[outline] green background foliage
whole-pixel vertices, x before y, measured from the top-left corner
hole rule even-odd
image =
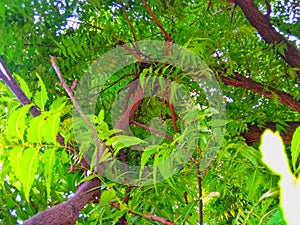
[[[133,33],[120,4],[116,0],[106,1],[83,0],[61,1],[26,1],[0,1],[0,55],[25,93],[43,113],[34,119],[28,112],[31,105],[21,106],[4,83],[0,82],[0,220],[0,224],[18,224],[44,209],[67,200],[76,190],[79,183],[84,179],[85,173],[78,162],[79,157],[68,153],[67,145],[62,146],[56,142],[56,134],[61,133],[65,138],[65,143],[69,142],[76,146],[88,146],[87,142],[77,143],[72,127],[80,124],[72,120],[72,104],[63,88],[57,85],[59,81],[50,63],[49,55],[54,56],[69,87],[75,79],[80,80],[90,66],[97,58],[118,45],[135,41]],[[250,147],[242,135],[249,123],[264,128],[268,122],[276,122],[278,130],[285,132],[287,122],[300,121],[299,113],[278,102],[278,96],[268,98],[245,88],[226,85],[221,82],[221,77],[233,78],[235,72],[264,85],[265,91],[271,88],[288,93],[296,100],[300,100],[299,77],[294,69],[277,54],[284,51],[285,45],[266,44],[247,20],[238,6],[234,10],[229,2],[218,0],[210,2],[204,0],[186,1],[175,0],[159,1],[153,0],[148,3],[161,24],[170,35],[172,42],[191,50],[205,62],[216,76],[223,93],[227,112],[226,131],[221,149],[209,167],[202,171],[202,182],[204,206],[204,221],[210,224],[272,224],[280,219],[278,177],[263,166],[257,142]],[[137,63],[118,71],[100,91],[95,114],[90,118],[98,130],[100,139],[108,142],[107,154],[112,151],[116,157],[120,157],[120,150],[124,150],[127,155],[127,162],[132,165],[153,165],[176,149],[176,141],[185,136],[174,131],[169,104],[156,98],[145,99],[132,119],[148,126],[153,118],[162,118],[166,125],[166,133],[173,138],[173,142],[166,139],[161,143],[148,147],[148,152],[129,151],[129,146],[143,144],[142,140],[150,136],[150,132],[135,125],[129,126],[136,137],[121,136],[127,143],[120,144],[118,139],[110,136],[120,132],[112,127],[110,111],[115,98],[121,89],[139,76],[151,75],[170,79],[184,85],[188,91],[194,91],[198,94],[192,100],[204,107],[194,111],[203,121],[198,146],[192,156],[195,161],[201,164],[201,153],[211,140],[210,111],[204,109],[209,105],[199,87],[192,85],[185,73],[167,65],[153,64],[142,65]],[[179,172],[165,181],[142,187],[132,187],[128,204],[123,202],[127,186],[102,178],[100,203],[90,203],[81,212],[77,224],[114,224],[124,215],[130,224],[160,224],[140,215],[147,214],[156,215],[170,220],[177,224],[196,224],[199,220],[199,194],[195,164],[190,160]],[[122,3],[132,26],[137,40],[165,40],[164,35],[140,1],[129,0]],[[295,37],[290,41],[295,45],[300,32],[299,11],[297,7],[284,1],[271,0],[273,14],[270,22],[287,38]],[[291,147],[291,169],[299,175],[299,154]],[[265,1],[255,1],[264,14],[266,11]],[[110,206],[111,201],[120,203],[120,210]],[[293,141],[297,143],[299,134]],[[161,81],[160,86],[165,88]]]

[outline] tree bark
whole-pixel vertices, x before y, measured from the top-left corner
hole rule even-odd
[[[261,128],[255,125],[248,124],[248,131],[241,134],[246,140],[247,144],[250,145],[251,145],[256,142],[260,142],[261,136],[265,129],[269,128],[270,129],[274,131],[279,130],[277,129],[276,128],[276,123],[272,122],[268,122],[267,124],[266,122],[266,127],[263,127]],[[288,126],[284,129],[286,129],[286,132],[281,132],[281,135],[283,140],[285,144],[291,144],[292,136],[293,138],[293,133],[295,132],[296,128],[300,126],[300,122],[287,122]]]
[[[285,61],[293,67],[300,68],[300,53],[296,47],[289,42],[278,32],[275,29],[271,24],[267,17],[262,14],[252,0],[235,0],[234,2],[241,8],[245,16],[254,28],[255,27],[263,39],[268,43],[278,44],[281,43],[286,44],[287,48],[284,51],[284,55],[280,55],[285,59]],[[300,71],[297,71],[297,73],[300,77]]]
[[[53,225],[71,225],[75,224],[79,216],[80,211],[90,200],[99,198],[99,189],[94,189],[100,186],[100,180],[97,178],[92,179],[92,180],[84,182],[77,190],[74,196],[73,196],[68,200],[49,209],[40,212],[33,217],[25,221],[22,225],[48,225],[46,224]]]

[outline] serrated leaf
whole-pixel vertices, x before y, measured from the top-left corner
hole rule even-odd
[[[296,171],[297,165],[296,165],[298,161],[299,164],[300,147],[300,127],[298,127],[295,131],[293,135],[293,136],[291,144],[291,152],[292,164],[294,171]]]
[[[219,127],[224,126],[230,122],[232,121],[228,120],[216,119],[213,119],[212,122],[212,126],[217,127]]]
[[[7,125],[7,129],[6,136],[10,138],[15,137],[17,137],[24,142],[24,133],[27,127],[26,124],[26,115],[31,107],[32,107],[32,104],[30,104],[22,107],[13,112],[8,119]]]
[[[48,115],[45,113],[42,114],[30,121],[29,127],[27,130],[27,138],[28,142],[33,143],[42,143],[43,137],[43,135],[41,131],[43,129],[44,121],[43,123],[44,118]]]
[[[25,148],[20,147],[12,149],[10,154],[9,159],[12,169],[12,170],[22,185],[22,187],[26,200],[29,201],[29,194],[33,183],[35,179],[36,172],[39,164],[38,155],[39,150],[38,150],[34,148]]]
[[[56,137],[58,133],[59,129],[60,122],[60,118],[61,110],[57,110],[48,113],[46,113],[50,115],[48,117],[44,119],[44,125],[41,130],[41,133],[42,131],[44,141],[54,143],[56,143]],[[62,106],[63,108],[63,105]]]
[[[50,148],[52,149],[46,149],[45,153],[43,155],[44,168],[44,172],[46,180],[46,186],[47,196],[50,197],[51,191],[52,178],[53,170],[55,164],[56,158],[56,154],[55,156],[56,149],[54,148]]]
[[[42,113],[41,115],[35,118],[30,122],[29,127],[27,131],[27,138],[29,142],[34,143],[40,143],[45,142],[56,143],[56,137],[58,133],[59,129],[60,121],[61,110],[59,109],[64,107],[63,103],[58,110],[47,112]]]
[[[160,84],[160,89],[164,90],[165,88],[166,90],[166,86],[165,82],[166,84],[165,79],[163,76],[159,76],[158,78],[159,86]]]
[[[44,108],[48,99],[48,96],[46,88],[43,81],[42,81],[41,77],[37,74],[36,75],[38,78],[38,88],[41,89],[37,91],[34,96],[34,102],[37,106],[38,107],[43,111],[44,111]]]

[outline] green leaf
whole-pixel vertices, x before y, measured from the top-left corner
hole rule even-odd
[[[52,179],[54,171],[54,167],[56,159],[56,154],[55,156],[56,149],[54,148],[50,148],[52,149],[46,149],[45,153],[43,155],[44,168],[44,172],[46,180],[46,184],[47,196],[50,197],[51,191]]]
[[[108,189],[108,190],[102,192],[101,195],[100,201],[100,205],[104,205],[109,204],[112,200],[116,200],[116,191],[112,189]]]
[[[48,96],[46,88],[43,81],[42,81],[41,77],[37,74],[36,75],[38,78],[38,88],[39,90],[35,93],[34,98],[34,102],[37,106],[38,107],[43,111],[44,111],[44,108],[48,99]]]
[[[60,116],[61,110],[58,110],[46,113],[50,115],[43,120],[44,124],[42,127],[41,131],[43,135],[44,141],[54,143],[56,143],[56,137],[58,133],[59,129],[60,120]]]
[[[238,149],[241,155],[247,159],[255,166],[259,165],[258,164],[258,162],[260,155],[258,151],[251,147],[246,145],[247,144],[243,144],[238,148],[240,149]]]
[[[32,93],[29,88],[27,84],[24,80],[23,78],[16,74],[14,74],[14,75],[20,86],[23,91],[28,98],[29,99],[31,99],[32,95]]]
[[[101,110],[100,111],[98,115],[98,122],[100,122],[104,121],[104,110],[103,109]]]
[[[61,110],[60,108],[64,108],[64,104],[63,103],[58,110],[56,110],[42,113],[41,115],[35,118],[30,122],[29,127],[27,131],[27,138],[29,142],[34,143],[40,143],[45,142],[56,143],[56,137],[58,133],[59,129],[60,119]]]
[[[51,109],[49,110],[56,110],[60,109],[61,111],[62,107],[60,106],[65,105],[65,101],[68,99],[64,96],[62,97],[56,98],[52,103],[49,108]]]
[[[122,143],[124,147],[128,147],[144,143],[148,143],[147,142],[142,140],[139,138],[133,136],[121,135],[117,135],[119,136],[114,136],[114,137],[107,141],[107,145],[111,145],[113,146],[117,144]]]
[[[142,168],[148,163],[150,156],[157,152],[158,150],[157,148],[159,147],[155,145],[150,145],[152,146],[149,146],[145,149],[144,149],[141,159],[141,166]]]
[[[291,144],[291,152],[292,164],[294,171],[296,171],[297,165],[297,163],[299,163],[300,146],[300,127],[298,127],[295,131],[293,135],[293,136]]]
[[[43,129],[44,123],[44,119],[47,115],[48,114],[44,113],[36,117],[30,122],[29,127],[27,130],[27,138],[28,142],[33,143],[42,143],[43,141],[43,133],[40,131]]]
[[[23,191],[25,195],[26,200],[29,202],[29,194],[33,183],[35,179],[36,172],[39,164],[38,156],[39,150],[38,150],[34,148],[29,148],[17,147],[12,149],[9,158],[13,173],[14,173],[22,185]]]
[[[7,125],[7,129],[6,136],[9,138],[18,137],[23,143],[24,141],[24,133],[27,127],[26,124],[26,115],[31,107],[32,107],[32,104],[30,104],[22,107],[13,112],[8,119]]]

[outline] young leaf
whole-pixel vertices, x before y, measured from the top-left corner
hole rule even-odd
[[[100,123],[100,122],[104,121],[104,110],[103,109],[101,110],[100,111],[97,118],[98,118],[98,122]]]

